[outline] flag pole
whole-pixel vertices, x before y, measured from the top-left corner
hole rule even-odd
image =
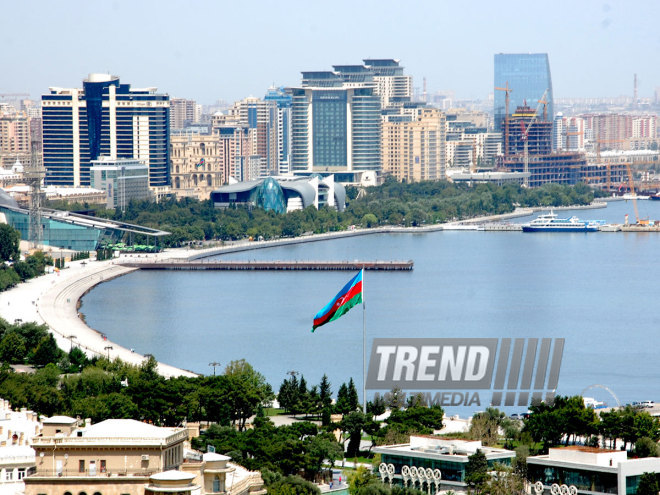
[[[366,414],[367,397],[366,396],[366,309],[364,287],[364,279],[365,275],[364,264],[362,270],[362,296],[363,318],[363,385],[362,389],[363,395],[363,414],[367,415]]]

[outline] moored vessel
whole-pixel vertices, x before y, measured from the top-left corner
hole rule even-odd
[[[581,220],[575,216],[568,218],[559,218],[552,212],[540,216],[527,224],[522,225],[523,232],[597,232],[600,226],[604,225],[605,221],[595,220]]]

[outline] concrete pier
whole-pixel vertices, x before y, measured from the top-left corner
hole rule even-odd
[[[362,269],[373,271],[411,271],[413,267],[413,261],[331,261],[327,262],[323,261],[187,261],[181,260],[159,261],[145,261],[140,262],[130,261],[121,261],[121,266],[128,268],[135,268],[143,270],[185,270],[258,271],[354,271]]]

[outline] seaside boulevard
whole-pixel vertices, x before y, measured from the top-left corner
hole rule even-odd
[[[107,339],[103,334],[87,326],[78,314],[78,301],[85,293],[98,284],[131,272],[138,269],[121,266],[115,263],[122,260],[143,261],[192,260],[225,253],[244,251],[291,244],[321,241],[351,236],[387,233],[415,233],[442,230],[444,225],[432,225],[423,227],[387,227],[320,234],[288,239],[254,242],[243,241],[224,246],[197,250],[183,248],[169,249],[157,254],[123,255],[118,259],[102,261],[77,261],[68,263],[66,268],[57,273],[50,273],[20,284],[8,291],[0,293],[0,316],[11,323],[18,319],[24,322],[32,321],[47,325],[53,334],[60,348],[67,351],[72,346],[78,346],[89,355],[109,356],[113,359],[118,358],[130,364],[139,365],[145,360],[144,356]],[[510,214],[482,217],[466,220],[465,222],[495,221],[529,215],[532,209],[519,209]],[[197,376],[193,372],[158,362],[158,372],[164,376]]]

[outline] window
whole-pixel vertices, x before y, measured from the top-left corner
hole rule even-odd
[[[105,473],[106,471],[106,460],[100,460],[100,471],[101,473]]]

